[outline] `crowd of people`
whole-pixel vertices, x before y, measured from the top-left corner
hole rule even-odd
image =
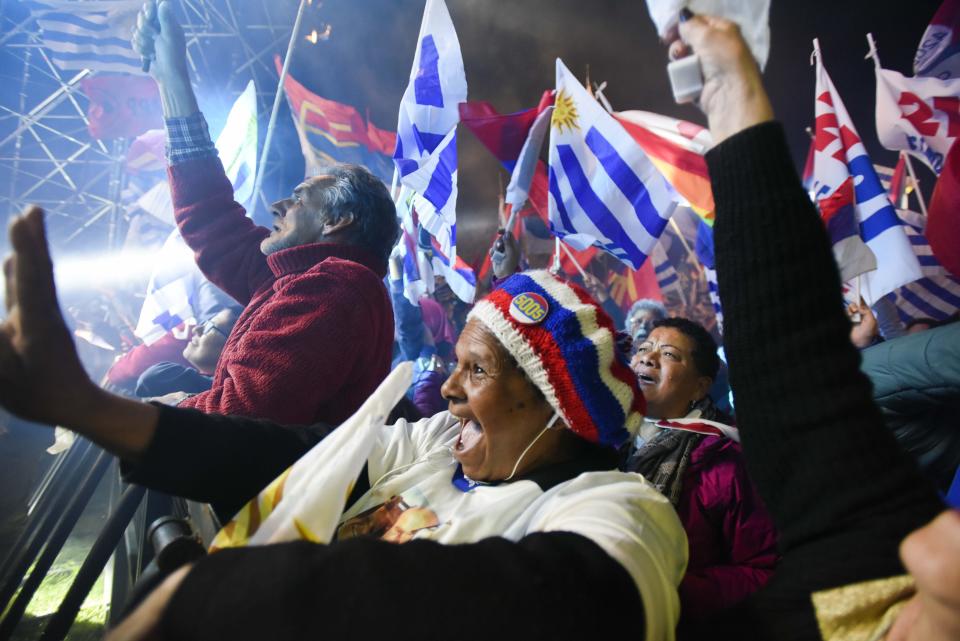
[[[429,638],[706,638],[939,640],[960,638],[960,515],[942,502],[960,463],[955,414],[960,383],[960,323],[878,342],[869,308],[845,309],[827,234],[797,176],[753,59],[733,22],[686,14],[670,55],[698,54],[705,83],[700,100],[716,145],[706,156],[716,203],[715,250],[724,321],[724,362],[710,330],[651,301],[640,301],[615,321],[590,280],[581,283],[543,269],[519,271],[509,237],[494,248],[495,286],[471,308],[456,301],[448,287],[414,305],[406,299],[390,252],[400,234],[389,189],[363,167],[337,164],[272,205],[273,229],[257,228],[235,201],[191,88],[182,32],[166,3],[146,4],[133,39],[160,87],[169,139],[168,162],[177,223],[206,277],[233,300],[210,305],[193,335],[169,361],[134,349],[112,367],[109,392],[89,379],[58,307],[41,209],[31,208],[12,224],[13,256],[6,266],[8,314],[0,333],[0,404],[27,421],[68,427],[118,456],[127,481],[211,505],[224,523],[207,557],[173,571],[111,632],[111,639],[424,637]],[[848,313],[864,317],[852,330]]]

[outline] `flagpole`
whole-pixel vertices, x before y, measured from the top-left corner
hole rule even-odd
[[[691,259],[691,263],[700,270],[701,266],[694,250],[691,248],[672,215],[669,220],[669,222],[673,230],[678,237],[688,254],[688,258]]]
[[[926,218],[927,214],[927,209],[925,201],[916,178],[910,155],[905,152],[901,151],[901,155],[904,159],[907,170],[914,190],[921,208],[921,212]]]
[[[872,33],[868,33],[866,36],[868,43],[869,49],[864,59],[873,59],[876,69],[880,69],[881,67],[875,40]]]
[[[924,216],[928,215],[925,201],[916,178],[910,155],[901,150],[900,157],[904,159],[907,170],[910,177],[913,188],[917,195],[917,198],[921,208],[921,212]],[[872,33],[868,33],[866,36],[869,46],[869,50],[864,59],[873,59],[877,70],[881,68],[875,40]]]
[[[570,259],[585,281],[587,280],[587,274],[573,254],[571,250],[567,247],[565,243],[560,242],[558,237],[558,245],[563,248],[566,253]]]
[[[294,46],[296,42],[306,5],[308,0],[301,0],[286,53],[279,79],[263,147],[257,167],[253,191],[255,200],[260,194],[261,188],[265,171],[265,163],[268,155],[277,118],[281,99],[284,92],[284,83],[287,76]]]

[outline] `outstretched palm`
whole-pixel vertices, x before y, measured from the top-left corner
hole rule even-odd
[[[7,317],[0,327],[0,404],[25,419],[50,424],[66,422],[81,409],[94,386],[81,365],[76,350],[57,303],[52,267],[47,244],[42,210],[34,206],[10,226],[10,238],[14,253],[5,263]]]

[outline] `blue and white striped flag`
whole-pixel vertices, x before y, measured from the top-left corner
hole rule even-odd
[[[894,291],[894,301],[901,319],[905,322],[915,319],[928,318],[940,321],[947,319],[960,311],[960,281],[941,266],[935,257],[926,238],[923,234],[924,217],[914,212],[900,210],[898,214],[905,223],[904,228],[921,267],[923,277]]]
[[[444,0],[427,0],[409,82],[400,104],[394,159],[401,183],[417,193],[414,203],[422,225],[438,239],[446,254],[452,258],[456,256],[456,228],[457,168],[456,126],[459,121],[459,103],[467,100],[467,86],[459,42]]]
[[[419,306],[419,298],[433,293],[435,287],[433,270],[430,253],[419,246],[419,225],[413,203],[415,194],[408,188],[402,186],[396,205],[402,233],[394,250],[401,261],[403,288],[404,295],[411,305]]]
[[[634,269],[639,269],[659,239],[676,205],[677,196],[640,147],[615,119],[588,93],[561,61],[556,59],[556,98],[551,123],[549,158],[549,215],[552,232],[577,249],[582,250],[593,244],[600,247]]]
[[[660,288],[661,293],[665,295],[670,292],[676,292],[682,296],[679,276],[676,270],[669,260],[667,252],[659,242],[655,247],[651,255],[656,279]]]
[[[126,72],[133,74],[143,74],[140,57],[133,51],[130,40],[143,0],[25,0],[24,5],[29,8],[41,30],[41,39],[45,48],[49,50],[51,58],[61,69],[90,69],[94,71]]]
[[[719,291],[717,277],[717,273],[714,269],[704,266],[704,274],[707,284],[709,297],[714,309],[717,322],[717,327],[718,331],[722,336],[723,330],[723,314],[719,295]]]

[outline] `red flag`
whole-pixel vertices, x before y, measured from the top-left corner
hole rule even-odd
[[[86,78],[81,81],[82,90],[89,100],[88,114],[90,135],[97,139],[132,138],[150,129],[163,128],[162,110],[157,86],[152,78],[137,76],[95,76]]]
[[[127,154],[125,165],[128,172],[133,173],[161,171],[166,168],[164,148],[166,143],[166,132],[162,129],[154,129],[146,132],[136,138],[131,144]]]
[[[460,102],[459,109],[461,121],[477,138],[503,165],[507,170],[512,172],[531,127],[536,118],[553,100],[552,90],[544,92],[537,107],[510,114],[499,114],[489,102],[481,101]]]
[[[376,126],[370,121],[368,116],[367,124],[368,147],[373,151],[387,156],[392,157],[396,146],[397,133],[381,129]]]
[[[645,299],[663,300],[662,292],[657,281],[652,260],[646,260],[638,271],[626,267],[621,274],[611,269],[608,274],[607,283],[611,297],[618,306],[626,313],[636,300]]]
[[[364,165],[388,184],[394,169],[392,156],[396,142],[396,134],[379,128],[364,119],[355,107],[320,97],[308,89],[289,74],[283,83],[295,126],[298,132],[307,167],[307,173],[311,174],[327,163],[347,162]],[[274,61],[278,74],[282,67],[279,56],[275,56]]]
[[[960,277],[960,148],[955,142],[947,155],[941,174],[937,181],[928,209],[928,217],[925,232],[932,251],[939,262],[956,277]]]
[[[900,207],[900,203],[905,187],[906,165],[903,153],[901,153],[891,178],[889,192],[889,198],[895,207]]]

